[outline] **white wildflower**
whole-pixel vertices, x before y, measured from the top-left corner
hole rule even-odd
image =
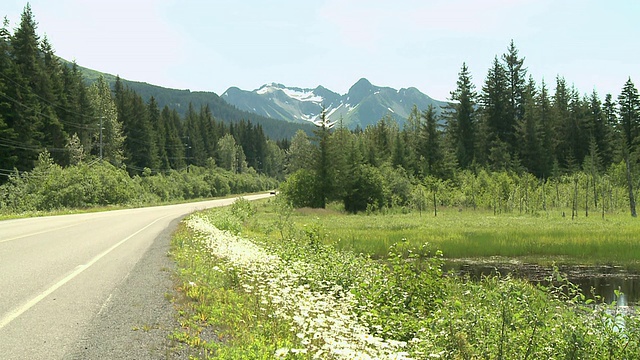
[[[406,342],[377,338],[370,334],[367,326],[359,322],[354,312],[357,306],[355,298],[350,289],[325,281],[314,284],[325,291],[315,291],[309,283],[312,279],[305,278],[305,274],[312,274],[321,271],[312,268],[312,264],[300,260],[286,262],[249,240],[218,229],[206,220],[198,216],[192,216],[186,224],[200,234],[214,255],[227,261],[230,265],[229,270],[235,267],[245,290],[259,296],[262,304],[275,304],[274,315],[291,322],[292,330],[306,348],[298,349],[279,348],[273,355],[277,358],[284,358],[290,353],[311,353],[313,358],[362,359],[410,359],[409,354],[398,350],[406,347]]]

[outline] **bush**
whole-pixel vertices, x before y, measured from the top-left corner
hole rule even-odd
[[[314,173],[306,169],[301,169],[290,175],[286,182],[281,185],[281,193],[285,196],[292,206],[297,208],[306,207],[312,207],[316,208],[321,206],[321,200],[317,193],[318,182]]]
[[[356,170],[351,184],[347,188],[346,194],[343,200],[345,209],[347,212],[355,213],[369,209],[380,209],[384,204],[384,179],[378,168],[368,165],[360,165]]]

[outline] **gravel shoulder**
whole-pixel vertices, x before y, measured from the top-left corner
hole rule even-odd
[[[175,269],[175,263],[168,255],[172,233],[182,219],[178,219],[172,222],[153,243],[133,269],[116,288],[104,304],[100,311],[87,326],[87,330],[81,341],[65,355],[64,359],[185,359],[189,357],[176,342],[167,338],[178,325],[174,313],[174,307],[170,300],[176,295],[173,276]]]

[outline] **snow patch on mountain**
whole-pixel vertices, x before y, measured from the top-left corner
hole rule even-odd
[[[363,128],[378,121],[383,117],[390,115],[401,124],[405,122],[415,104],[420,111],[424,110],[430,105],[434,105],[437,111],[447,104],[432,99],[415,88],[397,90],[392,88],[375,86],[364,78],[359,80],[350,88],[347,94],[339,94],[321,86],[313,89],[290,87],[277,83],[266,84],[258,89],[251,91],[245,91],[235,88],[231,88],[222,95],[226,101],[240,109],[287,121],[300,122],[317,122],[324,109],[327,119],[331,122],[339,121],[346,126],[352,129],[358,127]]]
[[[299,101],[307,101],[316,103],[320,104],[324,101],[323,97],[316,95],[313,90],[307,89],[293,88],[289,88],[281,84],[273,83],[262,86],[254,92],[257,94],[262,95],[271,94],[280,91],[290,98]]]

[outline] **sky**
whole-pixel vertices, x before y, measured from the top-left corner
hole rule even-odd
[[[449,99],[463,63],[467,64],[478,93],[495,58],[505,54],[512,39],[529,74],[539,85],[543,80],[552,92],[558,75],[582,94],[591,94],[595,89],[602,99],[609,92],[616,98],[628,78],[640,85],[640,1],[634,0],[246,0],[30,0],[40,36],[46,36],[59,56],[82,66],[129,79],[171,88],[214,92],[220,95],[231,86],[251,91],[267,83],[276,82],[292,87],[314,88],[320,85],[344,95],[363,76],[375,85],[399,89],[413,87],[438,100]],[[26,1],[2,0],[0,15],[8,18],[12,32],[18,26]]]

